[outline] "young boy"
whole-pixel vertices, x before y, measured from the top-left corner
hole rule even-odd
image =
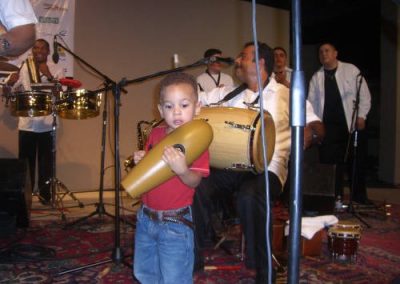
[[[185,154],[172,146],[165,147],[162,158],[176,175],[172,178],[146,193],[142,197],[142,206],[137,215],[134,262],[134,275],[142,283],[193,283],[192,276],[194,257],[194,248],[192,214],[191,206],[193,199],[194,189],[200,182],[202,177],[209,176],[209,154],[206,150],[199,158],[190,165],[186,165]],[[163,79],[160,84],[160,100],[158,107],[161,116],[165,121],[166,126],[160,126],[153,129],[146,144],[147,151],[175,129],[192,120],[200,110],[200,103],[198,99],[196,80],[190,75],[183,73],[172,73]],[[134,155],[134,162],[138,163],[145,155],[145,151],[136,151]]]

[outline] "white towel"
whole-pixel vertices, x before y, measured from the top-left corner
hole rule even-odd
[[[326,227],[336,224],[338,221],[337,217],[333,215],[323,215],[325,216],[309,217],[303,217],[302,219],[301,230],[301,235],[307,239],[312,239],[315,234],[323,228]],[[289,219],[286,226],[285,227],[285,235],[286,237],[289,233]]]

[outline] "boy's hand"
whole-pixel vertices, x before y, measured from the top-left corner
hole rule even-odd
[[[142,150],[134,152],[133,157],[135,166],[141,159],[142,160],[146,153],[145,151]]]
[[[178,149],[177,149],[172,146],[166,146],[164,149],[164,154],[163,152],[162,158],[170,167],[175,174],[179,176],[183,175],[187,173],[189,169],[186,162],[185,155],[183,152]]]

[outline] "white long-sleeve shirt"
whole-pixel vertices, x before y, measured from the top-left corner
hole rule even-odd
[[[229,75],[221,72],[218,74],[213,74],[205,72],[201,74],[196,78],[197,82],[201,87],[203,91],[208,92],[220,86],[230,87],[234,86],[233,78]],[[216,85],[216,82],[218,82],[218,76],[219,78],[219,86]],[[213,78],[210,77],[212,76]]]
[[[17,26],[35,23],[38,23],[34,12],[29,0],[0,0],[0,21],[3,26],[8,30],[9,30]]]
[[[365,79],[361,75],[360,70],[352,64],[339,61],[335,75],[336,80],[341,97],[345,114],[347,125],[350,132],[352,130],[354,125],[351,125],[352,116],[358,87],[361,79],[362,81],[360,92],[360,96],[358,117],[366,119],[371,106],[371,97],[369,89]],[[325,99],[325,89],[324,85],[325,81],[324,69],[322,66],[313,76],[310,82],[308,95],[308,99],[312,105],[317,116],[323,120],[323,116]]]

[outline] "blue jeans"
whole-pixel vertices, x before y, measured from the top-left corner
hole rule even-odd
[[[192,229],[188,226],[181,223],[165,222],[151,220],[148,216],[143,213],[143,207],[138,211],[137,218],[133,268],[135,277],[143,284],[168,283],[174,284],[179,283],[193,283],[194,245],[194,234]],[[192,221],[192,214],[190,209],[190,213],[184,216],[188,220]]]

